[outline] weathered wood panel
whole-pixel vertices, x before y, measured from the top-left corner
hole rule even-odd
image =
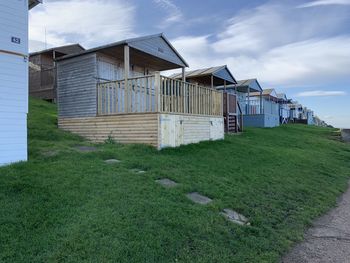
[[[117,142],[124,143],[137,143],[148,144],[158,147],[158,114],[153,113],[151,114],[131,114],[108,116],[81,118],[59,118],[58,122],[59,128],[75,133],[95,142],[103,142],[110,137]]]
[[[60,117],[81,117],[96,116],[97,110],[97,77],[96,54],[94,53],[57,62],[57,83],[58,105],[58,113]]]

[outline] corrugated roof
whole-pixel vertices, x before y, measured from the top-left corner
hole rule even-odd
[[[264,89],[262,93],[263,96],[270,96],[274,97],[278,98],[272,94],[276,91],[273,89]],[[251,95],[249,96],[260,96],[260,92],[253,92],[249,94]]]
[[[218,73],[223,70],[226,70],[230,76],[232,78],[230,79],[224,79],[235,85],[236,81],[232,74],[229,70],[226,65],[221,65],[223,66],[218,66],[200,69],[190,71],[186,71],[185,74],[185,78],[191,79],[189,78],[195,78],[212,75],[218,77],[216,78],[221,78]],[[182,73],[177,73],[172,75],[169,77],[178,79],[182,78]]]
[[[238,80],[237,82],[237,86],[248,86],[253,82],[258,80],[255,79],[248,79],[244,80]]]
[[[248,86],[251,90],[255,90],[257,92],[263,91],[263,90],[258,81],[256,80],[258,79],[248,79],[244,80],[238,80],[236,85],[237,89],[248,89]]]
[[[186,71],[185,73],[185,77],[187,78],[194,77],[210,75],[219,70],[225,67],[226,66],[218,66],[216,67],[212,67],[200,69],[190,71]],[[169,77],[176,78],[182,78],[182,73],[177,73],[172,75]]]
[[[79,44],[69,44],[71,45],[67,45],[56,47],[51,48],[43,50],[30,53],[29,55],[32,56],[39,54],[55,51],[56,51],[60,52],[63,48],[64,49],[72,47],[76,47],[78,51],[79,48],[81,50],[78,52],[83,51],[86,49]],[[75,51],[74,53],[76,53]]]
[[[124,40],[105,45],[94,48],[89,49],[78,53],[69,55],[63,56],[57,59],[58,60],[62,60],[87,54],[96,52],[107,48],[111,48],[116,47],[122,45],[127,45],[131,43],[157,37],[161,37],[169,46],[174,52],[186,67],[188,67],[187,63],[184,59],[173,46],[170,42],[164,35],[165,34],[161,33],[159,34],[151,35],[135,38],[126,39]]]
[[[277,93],[277,98],[287,100],[287,97],[285,93]]]

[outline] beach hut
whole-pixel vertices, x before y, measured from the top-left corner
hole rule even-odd
[[[277,100],[276,95],[272,95],[272,93],[275,94],[275,91],[269,90],[263,90],[260,85],[257,79],[247,79],[245,80],[238,80],[236,85],[227,86],[226,91],[237,95],[237,99],[239,104],[242,109],[243,118],[243,122],[245,127],[274,127],[279,125],[279,118]]]
[[[249,98],[250,112],[253,113],[253,117],[251,118],[255,121],[252,124],[256,127],[274,127],[279,126],[280,122],[280,109],[278,101],[279,101],[276,91],[273,89],[265,89],[261,92],[255,92],[251,93]],[[261,114],[254,114],[256,112],[256,108],[261,108]]]
[[[0,165],[27,160],[27,124],[28,102],[28,10],[34,7],[42,1],[36,0],[15,0],[2,0],[0,6],[0,79],[0,88],[1,92],[0,101]]]
[[[136,143],[149,144],[158,148],[171,147],[207,140],[224,139],[224,123],[222,109],[222,92],[196,84],[185,82],[185,69],[188,65],[163,34],[159,34],[125,40],[73,54],[56,58],[57,76],[58,127],[79,134],[95,142],[102,142],[109,139],[122,143]],[[172,70],[182,68],[182,79],[171,78],[160,75],[160,71]]]
[[[225,88],[229,85],[237,84],[237,82],[230,71],[226,65],[222,66],[211,67],[207,68],[194,70],[185,72],[185,78],[187,82],[198,85],[201,85],[208,88],[215,89],[223,91],[223,113],[225,124],[225,132],[233,132],[235,133],[243,131],[243,121],[242,112],[240,107],[238,103],[236,94],[228,93]],[[177,79],[181,79],[183,74],[174,74],[170,77]]]
[[[278,93],[277,95],[279,107],[280,123],[281,124],[286,124],[289,122],[290,116],[290,109],[288,105],[289,101],[286,95],[287,94],[282,93]]]
[[[64,46],[56,47],[40,51],[31,53],[29,55],[29,94],[30,96],[50,101],[55,103],[57,95],[56,88],[56,72],[55,59],[56,59],[65,55],[77,53],[83,51],[84,49],[81,45],[77,44],[73,44]]]

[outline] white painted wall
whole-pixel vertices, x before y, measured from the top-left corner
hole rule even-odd
[[[27,160],[27,124],[28,102],[28,63],[27,59],[28,53],[28,0],[15,0],[11,1],[1,1],[0,4],[0,165],[8,164],[14,162],[23,161]],[[19,54],[8,54],[5,52],[14,52]],[[15,43],[17,39],[19,42]]]
[[[160,148],[172,147],[176,147],[182,145],[193,143],[197,143],[201,141],[215,140],[224,139],[224,122],[223,117],[193,116],[195,115],[166,114],[160,114],[159,124],[160,128]]]

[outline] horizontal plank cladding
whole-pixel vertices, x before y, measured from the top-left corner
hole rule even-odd
[[[122,143],[135,143],[148,144],[157,147],[158,145],[158,113],[151,113],[149,114],[137,114],[117,115],[93,117],[71,118],[59,118],[58,122],[59,128],[82,136],[92,141],[100,143],[105,141],[109,138],[111,138],[117,142]]]

